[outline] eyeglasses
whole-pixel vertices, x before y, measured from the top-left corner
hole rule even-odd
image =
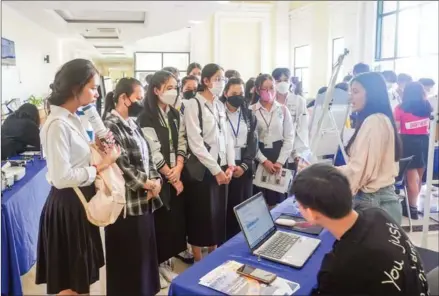
[[[224,77],[216,77],[216,78],[212,80],[215,82],[222,82],[226,83],[228,82],[228,78]]]

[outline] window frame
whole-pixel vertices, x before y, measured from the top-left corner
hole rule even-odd
[[[136,78],[136,72],[156,72],[168,66],[173,66],[171,65],[164,65],[164,56],[167,54],[186,54],[188,58],[188,66],[190,63],[190,52],[171,52],[151,51],[137,51],[135,52],[134,53],[134,74]],[[136,59],[137,54],[161,54],[161,69],[157,70],[147,69],[139,69],[137,68]],[[187,70],[187,68],[185,69],[177,69],[181,72],[184,72],[184,74]]]
[[[310,68],[310,61],[311,60],[307,61],[307,66],[296,66],[297,63],[296,58],[296,53],[297,49],[303,48],[305,47],[309,47],[310,50],[311,51],[311,45],[309,44],[305,44],[303,45],[302,45],[294,47],[294,57],[293,72],[293,76],[298,77],[297,74],[297,70],[299,70],[303,71],[303,69],[307,69],[308,71],[308,76],[310,76],[310,72],[309,74]],[[307,89],[303,89],[303,93],[306,94],[310,93],[309,92],[309,90]],[[303,79],[301,76],[302,79],[301,80],[303,86]],[[311,56],[311,52],[310,52],[310,55],[308,56]]]

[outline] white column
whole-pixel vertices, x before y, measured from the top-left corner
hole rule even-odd
[[[273,69],[277,67],[289,67],[293,63],[290,60],[290,44],[289,21],[289,1],[275,1],[275,6],[273,7],[272,20],[272,24],[273,43],[272,50],[273,56],[272,63]]]

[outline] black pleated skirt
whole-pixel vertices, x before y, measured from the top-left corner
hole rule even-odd
[[[88,294],[90,285],[99,280],[99,270],[104,264],[104,257],[99,228],[88,222],[84,208],[78,197],[72,188],[58,189],[52,187],[41,214],[39,230],[36,270],[36,284],[47,284],[47,294],[57,294],[63,290],[71,289],[79,294]],[[80,188],[86,199],[90,199],[95,193],[95,185]]]
[[[207,170],[202,182],[184,182],[185,189],[186,207],[187,235],[189,244],[200,247],[217,245],[225,241],[226,235],[226,210],[227,206],[226,185],[218,185],[214,176]]]
[[[154,295],[158,293],[160,289],[159,275],[155,234],[154,217],[152,213],[145,213],[139,216],[128,216],[123,219],[123,212],[114,224],[110,225],[105,228],[105,232],[107,291],[107,296],[133,295],[146,296]]]
[[[429,135],[410,135],[402,134],[401,137],[403,149],[403,158],[414,156],[411,162],[408,167],[410,169],[415,169],[426,168],[428,160],[428,155]]]
[[[236,206],[243,202],[252,196],[253,190],[253,175],[251,171],[246,171],[244,175],[239,178],[232,178],[228,188],[227,219],[226,238],[228,240],[240,232],[241,230],[233,209]]]
[[[184,192],[177,196],[173,186],[170,190],[170,198],[169,209],[165,206],[162,207],[154,212],[155,227],[158,258],[158,262],[161,263],[177,255],[187,249],[186,236],[186,226],[185,203],[185,196]]]

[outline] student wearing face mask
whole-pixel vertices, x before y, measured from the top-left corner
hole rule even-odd
[[[128,116],[135,119],[142,112],[143,108],[141,101],[143,100],[144,90],[140,90],[137,86],[135,89],[127,89],[126,95],[135,97],[136,99],[132,101],[128,109]],[[111,112],[114,108],[114,104],[111,102],[118,98],[113,97],[119,93],[115,90],[116,91],[109,92],[106,97],[105,102],[105,106],[102,118],[104,120],[109,116]],[[117,85],[122,86],[129,83],[137,84],[137,80],[133,78],[124,78],[124,84],[119,84],[120,80]]]
[[[247,106],[249,106],[251,103],[253,99],[254,87],[255,82],[255,78],[253,77],[246,82],[245,87],[245,101]]]
[[[227,240],[240,232],[240,227],[236,219],[233,208],[252,196],[252,189],[254,169],[254,161],[257,150],[256,118],[247,107],[244,97],[244,82],[239,78],[231,78],[226,85],[221,100],[225,105],[228,132],[230,139],[234,144],[235,150],[235,163],[236,165],[234,173],[228,188],[227,219],[227,225],[226,229],[227,235]]]
[[[126,189],[126,218],[122,212],[114,224],[109,225],[105,229],[107,295],[154,295],[160,290],[159,275],[153,213],[163,205],[159,196],[162,181],[154,163],[150,147],[144,137],[140,128],[130,116],[130,113],[137,116],[138,104],[144,97],[143,89],[141,83],[133,78],[121,78],[116,86],[114,92],[107,95],[106,101],[107,115],[104,123],[114,135],[115,142],[121,146],[121,155],[117,162],[124,176]]]
[[[187,69],[187,76],[192,76],[190,75],[197,77],[198,81],[201,82],[201,76],[202,66],[198,63],[194,62],[189,65]]]
[[[264,168],[268,173],[273,174],[279,173],[283,167],[286,167],[287,161],[293,150],[294,139],[295,131],[293,127],[293,122],[288,108],[275,100],[276,95],[274,79],[268,74],[260,74],[255,81],[255,91],[253,101],[253,105],[249,106],[257,120],[257,132],[259,140],[259,151],[257,152],[256,159]],[[285,199],[285,194],[280,193],[266,189],[261,189],[268,205],[272,207],[281,202]]]
[[[193,99],[183,101],[182,111],[187,133],[189,153],[193,154],[200,163],[204,173],[202,180],[192,177],[185,181],[185,194],[187,205],[187,224],[188,241],[192,246],[195,262],[202,259],[201,247],[207,246],[211,253],[218,244],[224,242],[226,235],[225,231],[226,219],[226,186],[230,181],[234,172],[235,160],[234,143],[229,140],[224,106],[219,99],[222,94],[226,82],[223,69],[217,64],[208,64],[202,70],[200,91]]]
[[[306,106],[306,100],[300,95],[296,94],[294,84],[290,84],[291,74],[289,68],[277,68],[272,73],[276,83],[276,101],[286,106],[290,112],[295,130],[295,134],[293,150],[291,157],[289,159],[289,168],[295,169],[295,159],[297,155],[309,149],[309,133],[308,128],[309,117]]]
[[[167,283],[163,284],[163,279],[170,283],[176,276],[172,269],[172,263],[170,259],[186,249],[185,203],[182,194],[184,188],[181,178],[186,152],[187,143],[185,137],[185,132],[180,123],[180,114],[173,106],[177,93],[177,79],[168,71],[157,71],[152,78],[144,105],[144,111],[138,118],[138,122],[151,148],[153,160],[164,181],[160,195],[164,206],[154,213],[157,248],[160,275],[163,277],[161,287],[166,289]]]
[[[196,76],[192,75],[190,75],[183,78],[182,81],[181,91],[176,103],[175,102],[174,108],[178,110],[182,109],[181,108],[182,100],[187,100],[192,98],[196,96],[197,91],[199,84],[199,80]]]

